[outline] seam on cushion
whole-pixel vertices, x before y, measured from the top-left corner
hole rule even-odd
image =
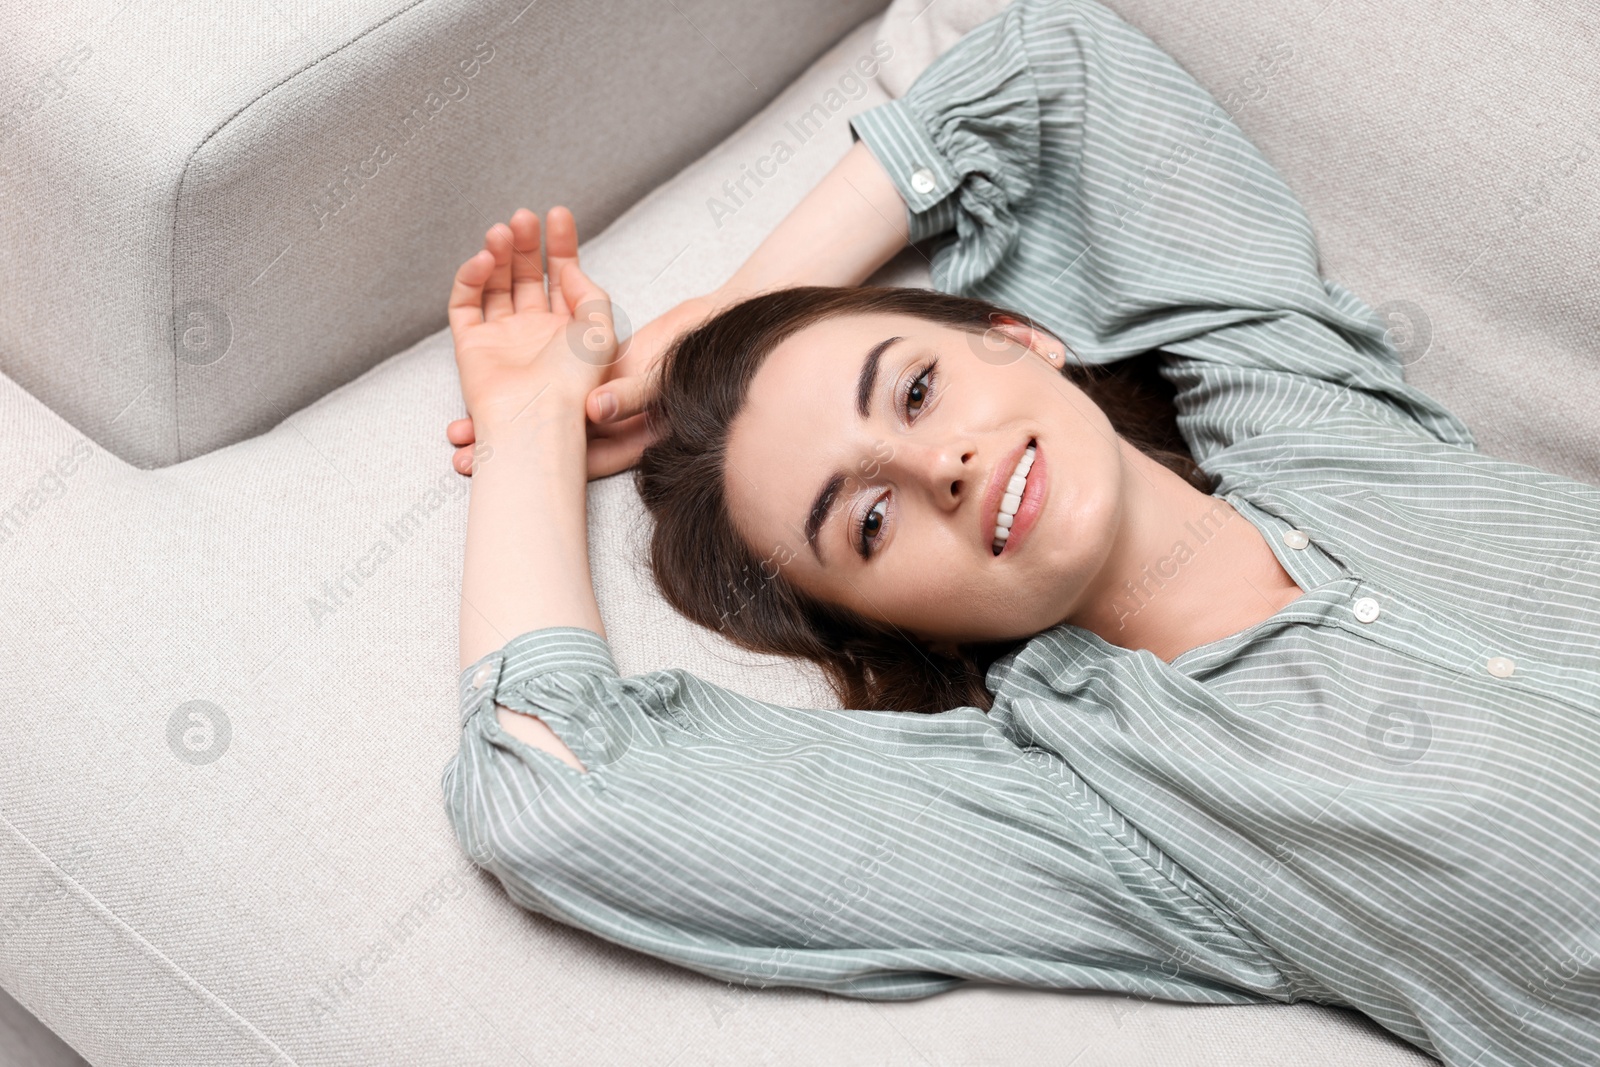
[[[168,326],[163,344],[169,349],[174,440],[173,464],[184,462],[181,440],[181,421],[177,383],[179,358],[172,344],[174,325],[172,319],[175,309],[175,261],[177,230],[182,193],[196,157],[216,136],[247,111],[286,84],[332,57],[349,48],[386,25],[430,0],[414,0],[409,4],[369,27],[348,41],[313,59],[266,88],[218,123],[195,147],[185,162],[176,184],[172,202],[173,214],[169,236],[168,300],[163,320]]]
[[[143,947],[148,955],[157,959],[192,989],[198,991],[251,1033],[269,1046],[278,1055],[291,1064],[298,1063],[263,1032],[195,978],[110,909],[39,849],[25,834],[0,812],[0,820],[16,839],[20,841],[73,889],[81,900],[87,902]]]

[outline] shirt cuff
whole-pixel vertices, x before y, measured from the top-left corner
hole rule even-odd
[[[621,677],[607,642],[592,630],[569,626],[557,626],[528,631],[513,638],[500,649],[486,654],[461,672],[458,679],[458,691],[463,725],[484,706],[491,705],[502,688],[513,686],[543,673],[562,671]]]
[[[875,106],[852,117],[849,124],[853,137],[862,140],[887,172],[907,205],[910,243],[915,243],[951,230],[956,226],[957,206],[951,195],[960,184],[960,180],[931,138],[926,128],[904,98],[897,98]]]

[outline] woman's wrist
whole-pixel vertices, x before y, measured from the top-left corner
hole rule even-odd
[[[462,666],[466,666],[521,633],[550,626],[573,625],[604,635],[591,581],[587,545],[587,446],[582,401],[556,393],[554,386],[518,411],[498,405],[483,405],[486,421],[479,436],[468,510],[460,622]]]
[[[476,440],[480,443],[495,442],[511,445],[519,441],[544,436],[569,437],[575,434],[579,440],[586,440],[584,406],[588,394],[576,395],[574,389],[548,382],[545,386],[530,388],[529,394],[484,399],[471,406],[468,413],[473,422]]]

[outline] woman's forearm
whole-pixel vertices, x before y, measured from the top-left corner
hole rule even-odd
[[[605,636],[592,586],[587,545],[585,426],[582,401],[560,396],[551,388],[512,420],[478,426],[479,459],[475,465],[469,501],[460,612],[460,664],[463,669],[522,633],[550,626],[577,626]]]
[[[906,204],[888,174],[862,141],[856,141],[847,153],[764,240],[733,276],[710,296],[720,306],[726,306],[759,292],[799,285],[859,285],[908,244],[909,234]]]
[[[580,401],[551,395],[549,391],[508,424],[489,424],[481,435],[469,502],[459,626],[460,664],[463,669],[522,633],[551,626],[577,626],[606,637],[594,593],[587,549],[587,492],[585,420]],[[508,734],[558,757],[579,772],[587,768],[542,720],[497,705],[497,721]]]

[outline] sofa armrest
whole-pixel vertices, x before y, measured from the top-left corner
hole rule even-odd
[[[331,11],[311,0],[240,6],[210,3],[131,5],[123,0],[74,0],[58,5],[18,7],[0,21],[0,176],[0,369],[113,454],[141,468],[163,467],[251,437],[442,326],[449,277],[491,224],[520,207],[571,206],[585,235],[594,235],[637,199],[730,133],[835,41],[882,7],[882,0],[831,0],[807,6],[806,17],[754,0],[613,0],[585,5],[574,0],[363,0]]]

